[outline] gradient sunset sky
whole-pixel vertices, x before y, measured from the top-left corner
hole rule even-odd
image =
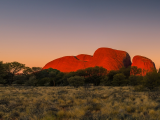
[[[88,54],[93,55],[95,50],[101,47],[107,47],[128,52],[132,59],[135,55],[139,55],[147,57],[151,59],[155,64],[158,70],[160,66],[160,0],[91,0],[0,0],[0,61],[7,62],[11,62],[16,61],[24,64],[30,67],[42,67],[48,62],[60,57],[65,56],[75,56],[79,54]]]

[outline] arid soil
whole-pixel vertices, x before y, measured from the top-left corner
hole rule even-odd
[[[62,120],[121,120],[160,120],[160,92],[159,90],[152,92],[136,92],[134,87],[107,87],[105,86],[91,87],[87,89],[83,87],[76,88],[67,86],[65,87],[23,87],[25,86],[17,87],[12,86],[10,87],[0,87],[0,119],[3,120]]]

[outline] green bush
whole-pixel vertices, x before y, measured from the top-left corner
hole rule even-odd
[[[75,76],[81,76],[85,77],[85,84],[92,84],[96,86],[98,86],[100,84],[100,80],[107,74],[107,69],[106,69],[102,67],[97,66],[93,67],[89,67],[85,69],[76,71],[75,74]]]
[[[14,82],[12,83],[16,84],[20,84],[21,85],[25,83],[26,79],[27,79],[25,75],[16,75],[14,78]]]
[[[129,75],[128,83],[129,85],[134,86],[142,84],[143,78],[143,76],[139,76],[131,75],[130,77]]]
[[[119,73],[113,76],[113,78],[112,85],[117,86],[124,85],[126,81],[125,79],[125,75],[123,73]]]
[[[146,74],[147,75],[143,77],[143,86],[149,89],[150,90],[152,90],[156,87],[160,86],[160,74],[159,74],[155,71],[151,72],[150,72]]]
[[[46,77],[44,78],[43,78],[39,80],[38,80],[37,84],[39,85],[37,86],[49,86],[51,81],[51,79],[47,77]]]
[[[109,79],[113,80],[113,76],[119,73],[118,72],[118,71],[111,70],[107,75],[109,78]]]
[[[142,73],[142,69],[137,67],[138,66],[132,66],[130,70],[131,75],[141,75]]]
[[[30,86],[36,86],[37,85],[37,81],[36,76],[32,76],[29,78],[30,79],[26,81],[25,84],[25,85]]]
[[[106,77],[102,78],[100,82],[102,82],[99,84],[106,86],[110,86],[111,85],[111,81],[109,81],[109,77],[108,76],[104,76]]]
[[[84,81],[85,81],[84,77],[80,76],[73,76],[75,77],[71,77],[66,80],[70,83],[68,84],[77,88],[80,86],[84,85]]]
[[[128,79],[130,75],[130,73],[131,67],[126,67],[128,68],[125,67],[123,67],[119,69],[118,72],[119,73],[123,73],[126,77]]]
[[[7,81],[1,77],[0,78],[0,84],[4,84],[3,85],[7,84]]]

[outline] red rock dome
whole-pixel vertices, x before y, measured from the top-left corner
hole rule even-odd
[[[94,53],[92,61],[90,61],[87,65],[87,67],[101,66],[107,69],[108,70],[118,70],[122,67],[124,66],[127,67],[131,65],[130,57],[128,53],[124,51],[116,50],[109,48],[101,48],[97,49]]]
[[[142,70],[142,75],[146,75],[147,72],[150,72],[154,70],[155,68],[156,70],[154,62],[148,58],[142,56],[136,55],[138,56],[134,56],[132,60],[132,65],[130,66],[137,66],[137,68],[141,68]]]
[[[42,69],[46,69],[51,68],[59,70],[62,72],[67,72],[76,71],[80,69],[84,69],[85,67],[86,62],[80,60],[73,56],[64,56],[66,57],[62,57],[54,60],[46,64]]]
[[[82,61],[88,61],[92,60],[92,56],[90,55],[82,54],[80,54],[76,56],[76,58]]]
[[[60,70],[62,72],[67,72],[76,71],[80,69],[84,69],[90,67],[100,66],[106,68],[108,70],[118,70],[122,67],[124,66],[127,67],[131,65],[130,57],[128,53],[124,51],[116,50],[109,48],[100,48],[96,50],[93,56],[93,57],[89,55],[82,54],[75,56],[67,56],[56,59],[46,64],[46,65],[42,68],[45,69],[51,68]]]

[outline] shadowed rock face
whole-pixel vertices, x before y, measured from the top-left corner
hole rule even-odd
[[[44,69],[46,69],[51,68],[60,70],[62,72],[67,72],[76,71],[80,69],[84,69],[90,67],[100,66],[106,68],[108,70],[119,70],[122,66],[127,67],[131,65],[130,57],[128,53],[124,51],[116,50],[109,48],[100,48],[96,50],[93,56],[93,57],[89,55],[82,54],[75,56],[67,56],[56,59],[46,64],[43,68]]]
[[[154,62],[148,58],[142,56],[136,55],[138,56],[134,56],[132,60],[132,65],[130,66],[137,66],[137,68],[141,68],[142,70],[142,74],[143,76],[146,75],[147,72],[150,72],[154,70],[155,68],[156,70]]]

